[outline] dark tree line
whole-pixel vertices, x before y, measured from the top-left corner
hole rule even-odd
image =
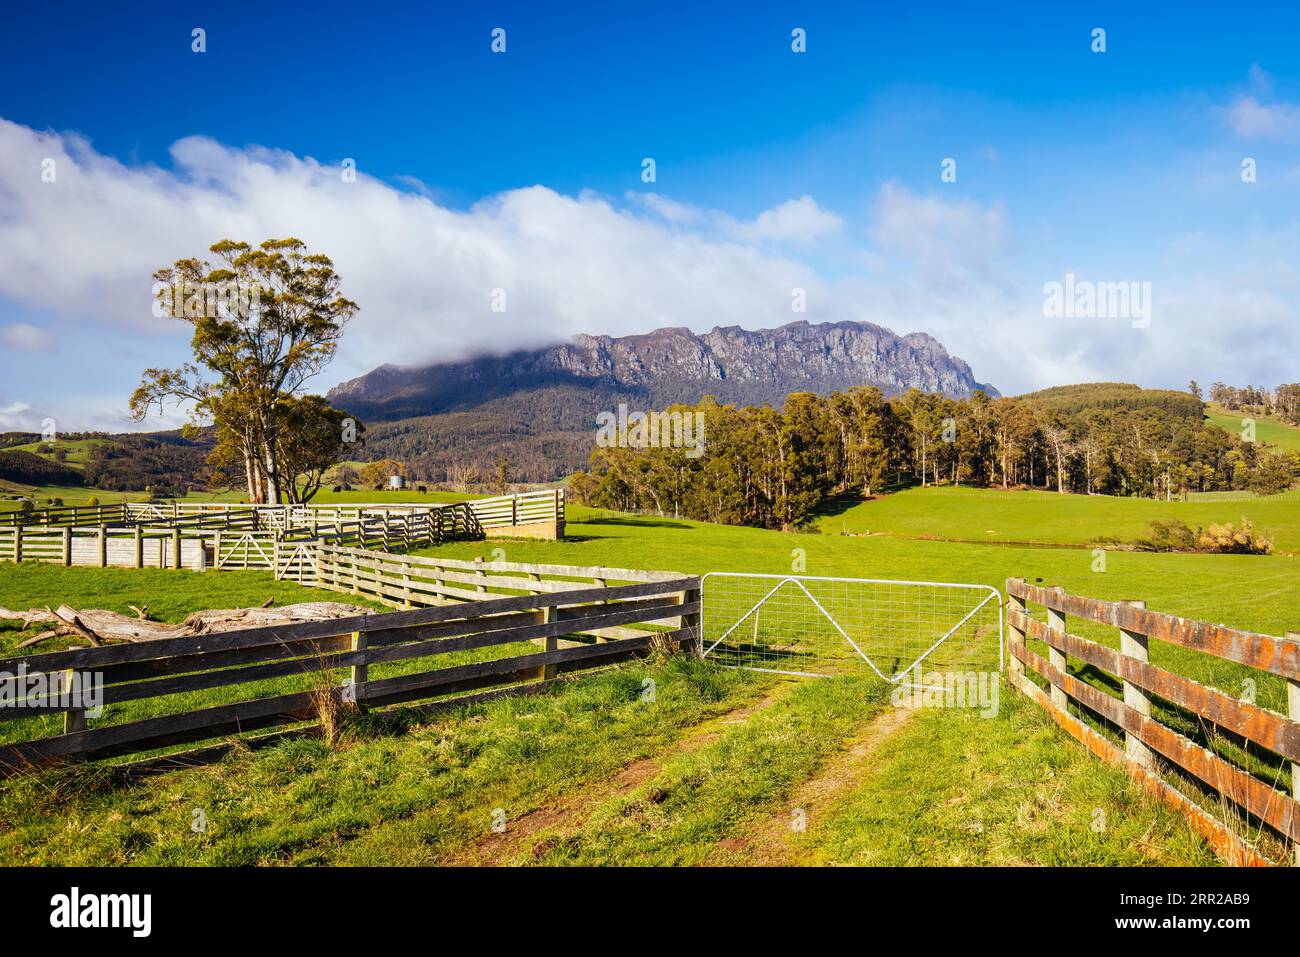
[[[915,390],[888,400],[873,386],[820,396],[810,393],[791,393],[783,408],[725,406],[708,396],[696,407],[676,406],[669,411],[703,414],[705,430],[703,454],[693,457],[687,448],[596,447],[591,454],[589,468],[573,477],[572,490],[577,500],[591,505],[787,530],[806,523],[823,502],[849,494],[869,496],[885,488],[910,483],[1046,489],[1059,492],[1173,498],[1186,492],[1247,489],[1267,494],[1288,488],[1300,473],[1300,457],[1248,442],[1205,421],[1201,402],[1183,393],[1154,393],[1131,386],[1070,387],[1024,397],[992,399],[981,391],[962,401]]]
[[[82,474],[75,469],[39,455],[23,450],[0,451],[0,479],[12,482],[33,485],[57,485],[78,486],[82,484]]]

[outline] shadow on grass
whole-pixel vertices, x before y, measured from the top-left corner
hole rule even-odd
[[[600,516],[584,519],[581,524],[598,525],[608,525],[646,527],[659,527],[686,530],[691,530],[693,526],[680,521],[660,518],[633,516]],[[566,535],[566,539],[571,539],[575,537]]]
[[[826,518],[837,517],[865,502],[877,500],[885,496],[920,486],[918,482],[901,482],[886,485],[873,489],[873,494],[867,498],[860,490],[848,492],[829,498],[817,505],[809,514],[809,521],[814,522]]]

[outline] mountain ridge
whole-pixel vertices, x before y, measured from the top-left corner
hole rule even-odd
[[[873,323],[849,321],[815,324],[802,320],[771,329],[747,330],[738,326],[716,327],[701,335],[679,326],[621,337],[581,334],[566,342],[540,348],[414,367],[386,364],[334,387],[327,395],[331,402],[364,418],[381,421],[467,409],[514,391],[586,380],[644,395],[651,403],[694,402],[707,393],[729,402],[779,404],[789,392],[801,390],[824,392],[872,383],[891,395],[913,387],[961,398],[978,388],[997,396],[994,387],[976,380],[967,362],[948,353],[939,341],[926,333],[897,334]]]
[[[872,384],[891,396],[915,388],[960,398],[980,389],[996,397],[997,389],[976,380],[968,364],[924,332],[901,336],[873,323],[850,321],[814,324],[801,320],[772,329],[748,330],[738,326],[715,327],[705,334],[674,326],[622,337],[583,334],[552,346],[414,367],[384,365],[333,388],[326,398],[366,423],[366,455],[426,461],[432,471],[437,462],[469,464],[484,470],[503,449],[510,457],[520,481],[548,481],[584,466],[593,441],[595,416],[624,402],[637,410],[661,409],[676,403],[693,404],[709,393],[724,403],[780,406],[791,391],[824,393]]]

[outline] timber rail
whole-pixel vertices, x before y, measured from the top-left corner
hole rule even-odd
[[[476,600],[458,601],[446,595],[409,596],[433,606],[304,623],[2,658],[0,674],[25,675],[29,686],[47,689],[0,711],[0,730],[10,721],[9,743],[0,747],[0,774],[15,774],[67,759],[101,759],[152,751],[273,727],[312,725],[323,709],[354,705],[365,708],[425,701],[428,708],[453,707],[485,696],[456,697],[489,688],[489,696],[536,693],[563,673],[601,667],[659,647],[672,648],[698,640],[699,578],[664,572],[541,565],[521,574],[519,565],[477,562],[473,576],[446,570],[458,580],[454,589]],[[97,685],[102,714],[89,714],[85,698],[71,698],[58,692]],[[441,665],[445,654],[485,651],[493,657]],[[207,692],[235,687],[240,693],[234,702],[226,693],[213,705]],[[51,715],[63,714],[62,733],[48,734]],[[461,588],[463,577],[473,578],[474,588]],[[382,579],[369,578],[365,587],[378,588]],[[134,703],[150,700],[143,712]]]
[[[1063,589],[1038,587],[1016,578],[1008,581],[1009,681],[1048,712],[1068,732],[1104,760],[1123,765],[1142,785],[1185,813],[1222,855],[1236,863],[1270,863],[1243,834],[1242,822],[1258,822],[1293,845],[1300,864],[1300,644],[1297,633],[1281,638],[1146,610],[1143,601],[1113,602],[1067,594]],[[1237,698],[1150,662],[1149,648],[1151,639],[1241,665],[1286,681],[1288,714],[1282,714]],[[1237,809],[1231,820],[1217,818],[1168,780],[1164,770],[1173,770],[1178,781],[1192,783],[1227,809]],[[1070,617],[1118,629],[1119,648],[1074,635],[1067,629]],[[1170,724],[1190,723],[1226,740],[1232,747],[1209,750]],[[1044,607],[1046,622],[1029,615],[1028,603]],[[1046,644],[1047,658],[1028,647],[1030,641]],[[1100,686],[1077,677],[1100,673]],[[1275,757],[1251,762],[1261,748]],[[1093,725],[1111,730],[1110,737]]]

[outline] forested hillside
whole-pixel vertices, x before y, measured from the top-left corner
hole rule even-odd
[[[48,458],[23,450],[11,449],[0,452],[0,480],[31,485],[82,485],[82,475],[77,470]]]
[[[980,392],[965,400],[914,391],[889,399],[875,388],[858,388],[821,397],[808,393],[791,394],[782,409],[724,406],[711,399],[673,411],[702,415],[704,434],[701,455],[688,448],[636,447],[636,440],[593,450],[589,469],[575,476],[571,486],[579,500],[598,506],[649,510],[686,517],[772,528],[793,528],[805,523],[826,500],[849,493],[871,495],[885,486],[911,482],[1042,488],[1062,492],[1175,498],[1189,491],[1251,490],[1263,494],[1288,489],[1300,474],[1300,455],[1249,442],[1205,421],[1196,397],[1112,384],[1073,387],[1017,398],[991,398]]]
[[[98,488],[116,491],[152,490],[156,495],[183,495],[190,489],[207,487],[210,471],[206,459],[212,447],[212,441],[193,441],[174,434],[159,433],[148,435],[121,435],[92,449],[85,466],[85,482]]]

